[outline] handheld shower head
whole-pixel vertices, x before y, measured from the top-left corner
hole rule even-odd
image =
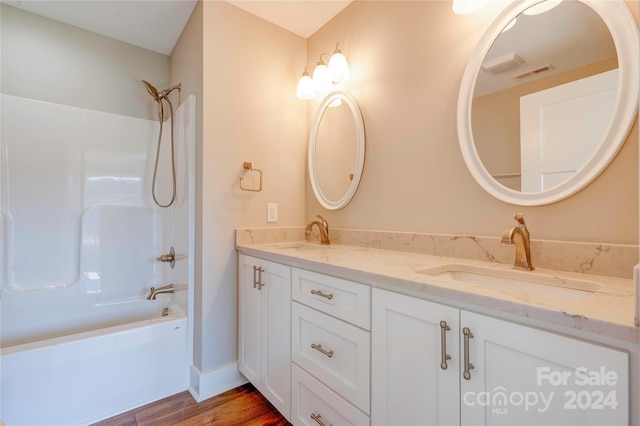
[[[170,206],[174,203],[176,195],[176,176],[174,152],[174,132],[173,107],[168,95],[175,89],[181,90],[181,84],[178,84],[159,92],[155,87],[145,80],[141,80],[148,92],[154,99],[157,103],[159,128],[157,147],[152,183],[152,188],[151,192],[153,200],[158,207],[165,208]],[[173,187],[171,199],[167,204],[161,204],[156,197],[156,183],[162,138],[164,117],[164,104],[161,100],[165,100],[169,106],[170,113],[171,131],[170,142],[171,140],[171,174]]]
[[[162,99],[167,99],[169,93],[176,89],[181,90],[181,84],[175,85],[169,88],[163,90],[159,92],[155,87],[145,80],[141,80],[144,85],[151,96],[159,103]]]
[[[142,82],[145,86],[150,95],[157,101],[160,101],[160,97],[159,97],[157,89],[152,85],[148,82],[144,80],[142,80]]]

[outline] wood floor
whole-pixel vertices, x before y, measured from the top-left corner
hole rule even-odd
[[[200,403],[196,403],[188,392],[183,392],[114,417],[95,424],[94,426],[164,426],[243,425],[261,426],[259,425],[289,426],[290,424],[251,384],[246,384]]]

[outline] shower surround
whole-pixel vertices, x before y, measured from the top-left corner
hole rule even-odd
[[[168,210],[155,207],[150,194],[158,128],[158,122],[11,96],[1,95],[2,133],[0,203],[1,354],[2,358],[0,418],[7,424],[72,424],[94,421],[188,388],[191,334],[187,319],[191,294],[192,200],[190,189],[195,128],[195,97],[189,97],[176,112],[176,202]],[[171,196],[169,122],[165,124],[158,180],[158,198]],[[150,286],[159,287],[174,282],[177,292],[146,301]],[[175,246],[178,261],[174,270],[154,258],[169,252],[170,246]]]

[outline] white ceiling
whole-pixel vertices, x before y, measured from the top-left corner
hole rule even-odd
[[[228,2],[251,13],[292,32],[306,39],[323,26],[353,1],[351,0],[298,0],[294,1],[288,0],[225,0]]]
[[[2,2],[29,12],[49,18],[160,53],[169,55],[190,16],[197,0],[174,0],[170,1],[152,0],[125,1],[97,0],[2,0]]]
[[[43,16],[166,55],[170,54],[195,6],[197,0],[1,0],[3,3]],[[306,39],[347,6],[353,0],[227,0],[232,4],[290,31]]]
[[[474,96],[480,96],[526,83],[533,80],[601,61],[616,56],[615,44],[605,23],[595,11],[581,2],[565,1],[553,9],[543,14],[531,16],[519,15],[514,27],[502,33],[493,44],[486,57],[487,61],[512,52],[517,53],[525,62],[514,69],[495,75],[483,70],[479,71]],[[538,75],[529,79],[517,80],[514,76],[549,64],[555,68],[552,72]]]

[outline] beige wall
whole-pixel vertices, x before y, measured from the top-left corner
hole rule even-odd
[[[2,4],[0,29],[2,60],[1,87],[4,94],[146,119],[157,119],[156,105],[139,80],[147,80],[159,88],[169,85],[169,56],[160,54]]]
[[[318,213],[324,214],[332,227],[489,236],[499,236],[505,226],[513,224],[511,216],[515,211],[524,212],[534,239],[638,244],[638,130],[637,121],[620,153],[602,175],[587,188],[569,199],[548,206],[518,207],[497,200],[483,191],[468,172],[461,155],[457,137],[456,114],[459,87],[468,56],[497,12],[490,7],[479,13],[461,16],[453,14],[450,1],[388,1],[374,2],[357,0],[307,40],[308,60],[316,60],[321,52],[330,52],[337,40],[350,63],[352,76],[345,86],[357,99],[364,117],[367,141],[365,168],[360,188],[350,205],[339,211],[324,211],[316,201],[307,182],[306,219],[310,220]],[[628,2],[637,21],[637,2]],[[313,116],[314,102],[309,102],[308,119]]]
[[[306,125],[305,105],[295,97],[295,89],[306,60],[305,40],[225,2],[207,0],[203,5],[203,132],[201,156],[198,161],[201,222],[195,232],[201,236],[200,288],[202,348],[200,369],[205,372],[236,361],[237,255],[234,248],[234,230],[239,227],[298,226],[304,222]],[[255,167],[263,171],[263,192],[246,192],[239,189],[239,177],[244,175],[243,165],[244,161],[253,162]],[[279,222],[272,224],[266,222],[266,203],[277,203],[279,207]],[[247,175],[247,183],[251,185],[251,176]]]

